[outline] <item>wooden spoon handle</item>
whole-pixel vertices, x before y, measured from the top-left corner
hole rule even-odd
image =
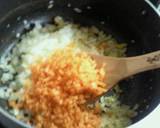
[[[135,57],[124,58],[126,59],[126,64],[127,72],[126,77],[129,76],[145,71],[149,71],[148,70],[160,68],[160,50],[158,51],[147,54]]]

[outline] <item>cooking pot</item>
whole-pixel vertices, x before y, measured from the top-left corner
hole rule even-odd
[[[1,1],[0,10],[0,56],[6,53],[9,46],[15,42],[17,33],[23,34],[27,32],[24,25],[27,22],[30,28],[34,28],[34,23],[40,23],[43,25],[47,24],[51,22],[55,16],[62,16],[65,20],[80,24],[84,26],[90,26],[94,25],[105,32],[110,34],[120,42],[124,42],[127,43],[127,56],[134,56],[150,52],[157,50],[160,50],[160,19],[158,14],[154,7],[149,1],[139,0],[119,0],[121,1],[113,0],[56,0],[52,1],[44,0],[8,0],[4,1]],[[120,98],[121,102],[128,105],[133,108],[137,103],[139,107],[137,108],[138,115],[132,119],[133,124],[139,121],[153,111],[160,102],[160,70],[153,70],[155,71],[150,71],[139,74],[120,82],[120,86],[123,92]],[[1,99],[0,102],[0,123],[8,128],[13,128],[30,127],[25,124],[17,120],[6,112],[6,102]],[[156,4],[158,2],[152,1]]]

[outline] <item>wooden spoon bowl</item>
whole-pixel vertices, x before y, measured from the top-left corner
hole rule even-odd
[[[95,60],[97,64],[97,68],[100,67],[105,64],[105,68],[106,76],[104,80],[105,84],[106,82],[107,88],[106,86],[106,91],[109,90],[120,81],[128,77],[138,73],[146,71],[155,69],[160,68],[160,50],[158,51],[147,54],[133,57],[126,57],[124,58],[110,57],[98,55],[95,55],[91,54],[91,57]]]

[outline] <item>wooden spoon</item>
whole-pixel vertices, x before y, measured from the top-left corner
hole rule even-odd
[[[96,61],[97,65],[97,67],[101,67],[104,63],[105,65],[106,78],[104,80],[106,83],[107,87],[106,91],[109,90],[120,81],[128,77],[138,73],[154,69],[160,68],[160,50],[158,51],[143,55],[134,57],[128,57],[122,58],[114,57],[110,57],[98,55],[95,55],[91,54],[91,57]]]

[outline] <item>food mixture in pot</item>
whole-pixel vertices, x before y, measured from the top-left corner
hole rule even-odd
[[[1,57],[0,66],[2,73],[0,81],[2,85],[0,89],[0,97],[6,100],[8,104],[8,111],[16,118],[36,128],[123,128],[131,124],[131,120],[136,114],[135,109],[123,104],[119,100],[119,98],[121,91],[117,85],[114,89],[114,92],[112,96],[103,96],[94,104],[88,106],[87,102],[92,100],[101,94],[104,93],[107,86],[103,81],[104,77],[108,75],[104,71],[104,67],[96,68],[96,62],[87,54],[90,53],[99,54],[109,56],[121,57],[125,56],[126,45],[122,43],[118,43],[115,39],[94,27],[82,27],[82,26],[64,21],[61,17],[56,16],[53,24],[49,24],[42,27],[39,23],[29,32],[21,36],[20,40],[15,43],[7,54]]]

